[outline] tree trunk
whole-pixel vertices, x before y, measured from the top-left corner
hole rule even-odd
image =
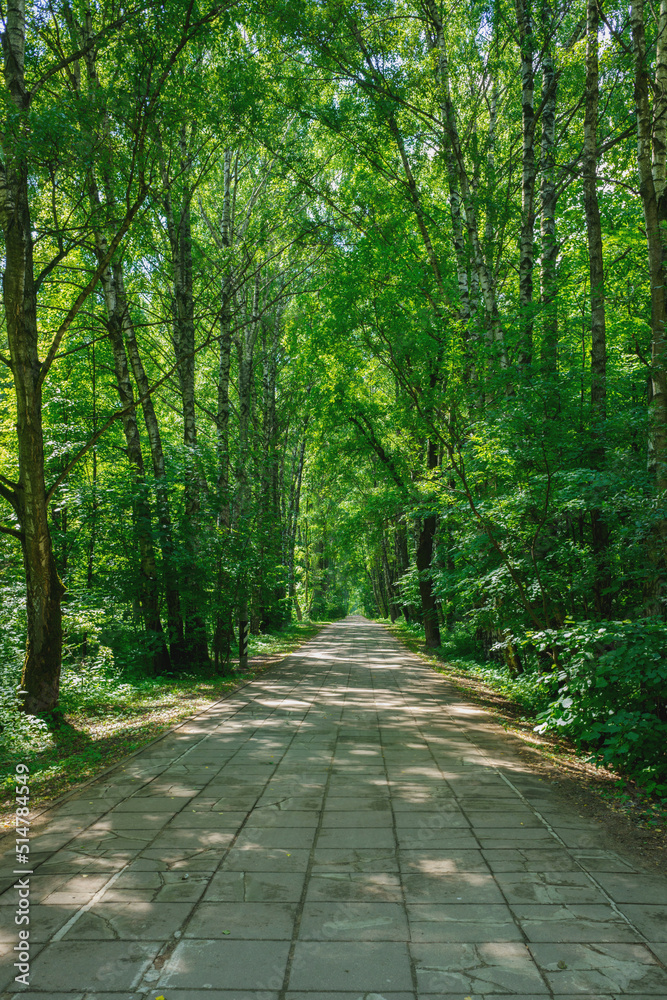
[[[159,589],[152,528],[152,515],[135,406],[123,336],[125,329],[129,327],[133,335],[125,293],[121,263],[108,264],[101,276],[101,281],[107,316],[107,328],[114,358],[114,366],[119,397],[123,411],[122,422],[126,445],[126,452],[132,473],[133,485],[132,509],[140,556],[139,602],[149,645],[153,673],[160,673],[170,669],[171,663],[162,628],[159,609]],[[102,206],[96,177],[92,169],[88,179],[88,191],[94,230],[95,247],[100,263],[107,257],[108,241],[102,227]],[[94,51],[91,47],[87,52],[85,62],[89,88],[93,94],[99,86]],[[102,167],[102,180],[107,200],[107,207],[113,207],[115,203],[112,181]],[[82,38],[88,41],[92,32],[91,16],[88,12],[84,28],[79,28]],[[103,119],[103,142],[107,144],[106,123]],[[149,397],[147,403],[152,408],[152,403]]]
[[[230,406],[229,389],[231,365],[233,273],[229,262],[223,274],[221,288],[220,343],[217,395],[217,418],[216,422],[217,436],[218,494],[222,523],[229,529],[231,521],[229,486],[229,426]],[[231,151],[228,147],[224,153],[223,182],[223,204],[221,234],[222,251],[226,254],[230,254],[232,243],[231,189]]]
[[[419,579],[419,588],[421,597],[422,613],[425,632],[425,645],[430,648],[440,647],[441,641],[437,612],[436,601],[433,592],[433,584],[431,576],[431,569],[434,550],[434,542],[437,524],[436,514],[432,514],[421,519],[417,540],[416,563]],[[427,443],[427,466],[429,470],[436,468],[438,463],[437,450],[434,443],[430,439]]]
[[[26,580],[27,642],[21,684],[23,710],[31,715],[55,709],[58,698],[62,648],[61,601],[64,589],[57,573],[49,528],[46,496],[42,412],[42,372],[38,351],[37,304],[34,280],[33,243],[28,181],[28,165],[22,157],[21,139],[15,145],[10,133],[3,137],[4,163],[0,168],[0,218],[5,241],[5,264],[3,284],[3,300],[10,357],[17,403],[18,484],[15,491],[3,490],[3,495],[12,505],[18,518]],[[5,31],[3,35],[4,75],[9,100],[18,116],[27,114],[29,99],[24,79],[25,9],[23,0],[14,0],[7,8]]]
[[[160,543],[163,557],[165,600],[167,612],[169,646],[172,665],[182,669],[186,662],[179,592],[177,584],[177,564],[170,507],[169,493],[166,480],[166,469],[161,435],[146,373],[140,355],[135,332],[127,301],[121,264],[115,264],[113,268],[120,315],[132,372],[140,395],[143,415],[150,447],[155,484],[158,520],[160,527]]]
[[[381,540],[382,560],[385,588],[387,594],[389,614],[392,622],[396,621],[400,614],[400,610],[395,597],[394,588],[394,581],[392,576],[384,530],[383,527]]]
[[[152,515],[133,392],[123,337],[124,316],[128,310],[118,282],[121,267],[108,265],[102,274],[101,281],[107,316],[107,330],[113,354],[117,388],[123,414],[121,418],[126,445],[126,454],[132,472],[133,486],[132,504],[134,525],[139,549],[139,603],[147,636],[153,672],[160,673],[170,670],[171,664],[160,619],[158,578],[152,530]],[[89,185],[89,197],[93,213],[99,213],[100,205],[96,181],[92,174]],[[100,262],[105,258],[108,248],[105,236],[98,229],[95,233],[96,252]]]
[[[555,217],[557,198],[555,179],[557,77],[551,45],[547,41],[543,61],[541,163],[541,296],[542,318],[541,361],[542,374],[553,381],[557,377],[558,347],[557,280],[556,270],[558,249]],[[543,28],[545,37],[549,38],[553,27],[553,14],[550,4],[545,2],[543,8]],[[559,398],[552,398],[547,405],[547,417],[556,416],[560,409]],[[557,392],[555,385],[547,391]]]
[[[122,319],[108,291],[114,287],[109,268],[103,280],[107,300],[108,317],[107,326],[109,338],[112,347],[117,385],[123,415],[122,422],[126,445],[126,452],[133,479],[133,518],[139,550],[140,585],[139,602],[148,640],[153,672],[160,673],[169,670],[171,665],[160,618],[158,581],[152,532],[152,517],[133,393],[122,334]]]
[[[445,42],[444,27],[434,6],[435,49],[437,54],[435,77],[439,92],[440,111],[443,131],[443,146],[446,165],[449,194],[449,204],[456,264],[458,295],[458,314],[462,324],[464,336],[468,333],[468,326],[471,314],[468,274],[468,264],[464,234],[463,208],[459,178],[459,170],[453,145],[448,139],[448,116],[450,112],[448,66]]]
[[[667,1],[661,2],[657,48],[657,76],[652,117],[649,94],[651,89],[648,71],[643,0],[638,0],[631,7],[631,22],[635,62],[635,99],[638,137],[637,158],[642,203],[646,228],[651,296],[651,348],[648,453],[648,468],[654,479],[656,491],[659,495],[667,491],[667,347],[665,339],[665,325],[667,318],[667,301],[665,284],[667,277],[667,207],[665,195],[665,139],[667,104],[665,81],[667,74],[667,41],[665,29],[667,22]],[[667,519],[660,517],[650,538],[648,548],[651,577],[647,579],[646,594],[647,611],[651,614],[664,614],[665,567],[667,551]]]
[[[217,442],[217,474],[218,520],[217,591],[213,647],[214,665],[216,672],[223,672],[230,660],[232,643],[234,639],[232,581],[225,565],[225,549],[229,542],[229,533],[231,525],[231,512],[229,434],[230,404],[229,390],[231,369],[233,281],[232,264],[228,262],[221,282],[220,345],[218,370],[216,424]],[[227,148],[224,153],[223,168],[223,204],[221,230],[221,245],[224,253],[230,254],[232,244],[231,149]]]
[[[260,629],[267,631],[281,624],[280,587],[277,581],[276,574],[281,564],[281,539],[279,498],[277,492],[278,469],[277,440],[278,433],[276,405],[277,356],[281,317],[278,309],[272,319],[270,339],[263,331],[262,454],[261,461],[258,535],[261,539],[260,571],[263,575],[260,584]],[[269,580],[265,575],[268,568]]]
[[[294,471],[289,503],[287,523],[288,529],[287,554],[288,566],[288,595],[294,606],[297,616],[297,620],[301,621],[301,613],[297,599],[295,581],[295,554],[297,530],[299,514],[301,488],[307,438],[305,433],[307,429],[308,419],[306,418],[304,430],[304,436],[300,444],[297,441],[298,462]]]
[[[184,658],[190,665],[201,666],[209,663],[206,629],[203,611],[205,600],[200,562],[200,533],[199,522],[202,482],[197,455],[197,432],[195,402],[195,333],[192,252],[191,202],[192,192],[186,184],[189,169],[186,128],[184,124],[180,136],[181,172],[185,182],[177,213],[169,188],[169,182],[163,167],[163,175],[166,191],[164,198],[165,213],[171,249],[173,292],[173,318],[172,337],[175,353],[181,394],[183,425],[183,440],[186,456],[186,469],[184,477],[184,505],[185,523],[180,595],[183,620],[183,642]]]
[[[533,280],[536,166],[535,159],[535,141],[534,82],[533,62],[534,56],[534,36],[530,6],[531,0],[515,0],[521,52],[522,114],[523,153],[522,160],[522,197],[519,266],[520,331],[518,361],[520,368],[528,369],[532,362],[533,340]]]
[[[597,123],[599,100],[598,42],[599,20],[598,0],[588,0],[587,15],[586,80],[583,161],[583,182],[589,262],[591,310],[591,396],[592,430],[596,443],[591,454],[591,465],[597,470],[605,465],[606,407],[606,330],[605,285],[601,223],[597,189]],[[594,602],[597,614],[604,618],[609,617],[611,610],[611,577],[609,565],[609,531],[599,507],[591,510],[592,545],[595,562]]]
[[[96,540],[98,510],[97,487],[97,447],[94,446],[92,452],[92,505],[90,521],[90,535],[87,553],[87,564],[86,585],[88,590],[92,590],[93,584],[95,548]],[[91,374],[92,409],[92,426],[93,434],[97,433],[97,388],[96,357],[95,342],[93,341],[91,348],[91,362],[90,366]]]
[[[249,583],[247,567],[248,552],[251,542],[250,523],[249,435],[252,412],[253,357],[255,344],[259,329],[259,291],[260,277],[258,271],[255,278],[251,316],[239,345],[239,381],[238,385],[239,405],[239,430],[237,476],[238,488],[237,531],[241,543],[239,581],[239,626],[249,622]],[[239,665],[242,670],[247,666],[247,653],[243,648],[243,641],[240,636],[240,658]]]
[[[465,224],[471,250],[473,272],[480,290],[485,314],[488,339],[494,347],[500,367],[504,369],[508,367],[508,357],[497,304],[494,277],[488,270],[480,239],[474,193],[467,174],[449,83],[449,73],[445,29],[435,0],[426,0],[426,8],[437,39],[438,51],[438,74],[439,96],[446,143],[448,147],[448,162],[455,164],[458,172],[458,186],[463,207],[462,220]]]
[[[601,224],[597,188],[597,123],[599,99],[598,73],[598,39],[599,19],[598,0],[588,0],[586,67],[586,98],[583,157],[583,182],[590,274],[591,320],[591,401],[594,430],[603,448],[606,414],[606,342],[605,283]]]

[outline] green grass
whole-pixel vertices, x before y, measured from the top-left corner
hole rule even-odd
[[[48,800],[59,796],[76,784],[90,779],[133,752],[141,748],[167,730],[265,671],[278,660],[314,636],[324,623],[291,623],[278,633],[250,637],[250,668],[245,672],[222,676],[194,672],[180,676],[129,679],[119,676],[108,668],[64,670],[59,709],[48,718],[33,718],[14,713],[5,729],[0,746],[0,825],[9,825],[14,804],[15,767],[19,763],[27,764],[30,770],[30,812],[38,811]]]

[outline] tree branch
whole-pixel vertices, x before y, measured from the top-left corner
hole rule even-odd
[[[0,525],[0,534],[7,535],[14,537],[22,541],[24,536],[23,532],[13,528],[7,527]]]
[[[55,335],[48,353],[40,368],[39,384],[43,383],[56,356],[63,338],[85,301],[94,290],[103,273],[111,261],[122,240],[128,231],[133,220],[148,195],[148,185],[142,185],[141,192],[138,198],[128,211],[119,230],[109,245],[107,252],[100,261],[90,280],[80,292]]]
[[[12,509],[16,510],[17,504],[17,498],[15,489],[12,489],[8,481],[4,479],[5,478],[0,476],[7,485],[0,484],[0,496],[9,503]]]

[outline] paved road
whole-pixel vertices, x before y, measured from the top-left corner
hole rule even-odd
[[[30,989],[16,989],[12,979],[17,929],[13,921],[17,900],[11,856],[0,872],[9,888],[2,895],[5,998],[27,994],[40,1000],[156,1000],[376,1000],[534,998],[667,998],[667,884],[601,846],[600,828],[566,809],[548,784],[530,772],[480,709],[462,703],[441,677],[405,653],[382,628],[357,617],[327,628],[282,665],[178,729],[52,810],[32,840]]]

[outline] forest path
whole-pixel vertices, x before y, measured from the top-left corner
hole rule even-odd
[[[667,884],[600,846],[601,829],[564,806],[548,782],[534,775],[482,709],[465,704],[442,677],[403,650],[382,627],[352,616],[327,628],[281,665],[183,725],[51,810],[36,826],[31,842],[30,989],[14,986],[17,890],[13,855],[4,855],[2,904],[3,998],[26,995],[44,1000],[155,1000],[328,1000],[444,998],[599,998],[667,997]]]

